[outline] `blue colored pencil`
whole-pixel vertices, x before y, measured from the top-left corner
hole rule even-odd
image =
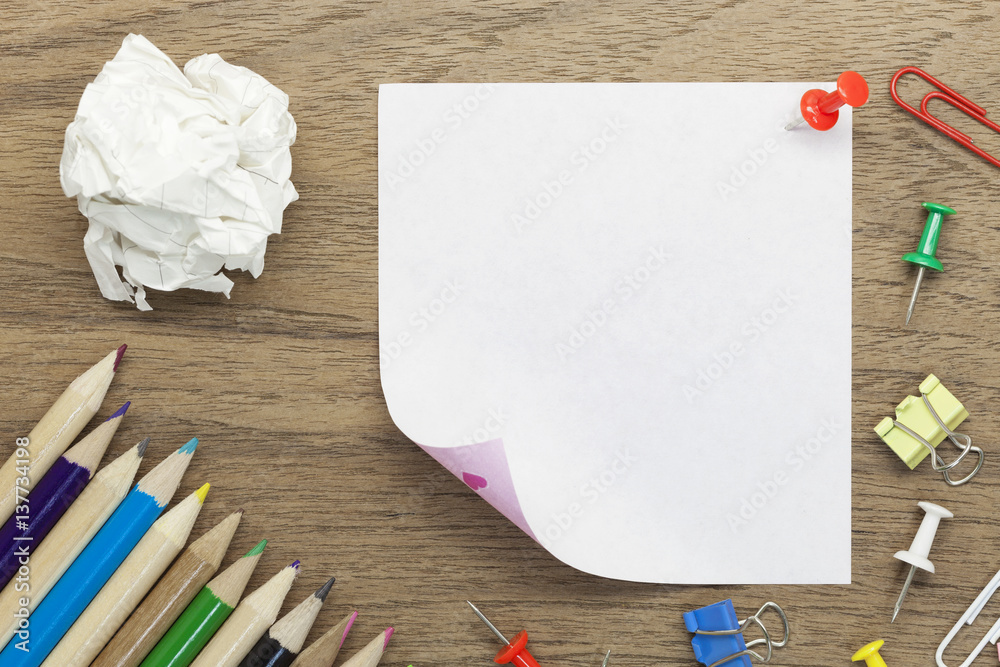
[[[26,627],[19,629],[0,654],[0,664],[4,667],[37,667],[41,664],[160,515],[173,496],[198,444],[197,438],[192,440],[168,457],[145,476],[125,499],[28,619]]]
[[[16,508],[15,513],[0,530],[0,590],[6,585],[18,570],[21,558],[30,555],[89,483],[131,403],[127,403],[58,459],[30,493],[26,503]]]

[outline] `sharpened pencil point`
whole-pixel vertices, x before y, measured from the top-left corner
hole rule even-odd
[[[383,648],[384,651],[386,649],[391,638],[394,632],[394,627],[388,627],[385,631],[386,635]]]
[[[241,515],[245,514],[245,510],[244,508],[240,508],[235,512]]]
[[[268,543],[267,539],[263,539],[244,556],[245,558],[255,556],[261,554],[265,549]]]
[[[106,421],[110,421],[117,418],[124,416],[130,406],[130,401],[127,401],[124,405],[119,408],[116,412],[109,417]]]
[[[206,483],[196,491],[196,495],[200,503],[204,503],[209,491],[210,487],[210,483]]]
[[[332,587],[336,580],[336,577],[331,577],[327,582],[314,593],[315,597],[322,601],[325,601]]]
[[[137,444],[137,452],[139,457],[142,458],[144,455],[148,447],[150,442],[150,438],[148,437]]]
[[[127,344],[123,344],[117,349],[115,362],[113,366],[113,371],[117,371],[121,361],[127,349]]]
[[[182,454],[191,454],[197,449],[199,442],[198,438],[193,438],[177,451]]]
[[[300,568],[300,564],[301,564],[300,560],[296,560],[289,567],[296,569],[296,570]]]
[[[354,623],[358,616],[358,612],[354,611],[351,616],[347,624],[343,633],[340,643],[341,648],[348,635]]]

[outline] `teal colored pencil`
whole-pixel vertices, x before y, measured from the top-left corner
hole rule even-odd
[[[173,496],[188,466],[198,443],[197,439],[193,439],[158,465],[141,480],[77,558],[27,620],[27,625],[19,630],[0,654],[0,664],[4,667],[38,667],[93,599],[160,515]]]

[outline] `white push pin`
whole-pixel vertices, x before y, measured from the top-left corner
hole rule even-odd
[[[896,602],[892,619],[893,623],[898,614],[914,578],[917,567],[934,574],[935,570],[933,563],[927,559],[939,525],[942,518],[953,518],[953,514],[948,510],[938,505],[922,501],[917,505],[925,511],[925,515],[908,551],[898,551],[893,557],[911,565],[911,567],[903,588]]]

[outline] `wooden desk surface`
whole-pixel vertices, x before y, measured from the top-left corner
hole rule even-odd
[[[902,65],[920,65],[1000,116],[999,14],[990,2],[781,2],[777,0],[682,2],[366,2],[109,1],[74,3],[39,0],[0,8],[0,183],[4,204],[0,241],[0,350],[3,456],[74,376],[122,341],[131,346],[108,401],[135,403],[113,447],[118,452],[147,434],[153,438],[151,462],[196,433],[204,442],[180,491],[186,494],[207,479],[214,485],[196,533],[240,505],[248,510],[233,553],[266,536],[273,541],[251,586],[297,557],[305,563],[286,610],[333,573],[339,580],[311,638],[353,608],[362,614],[343,652],[347,656],[390,623],[398,629],[383,665],[491,665],[494,640],[463,604],[472,598],[510,633],[527,627],[542,665],[598,665],[604,648],[614,649],[614,666],[694,665],[680,613],[729,596],[747,614],[768,598],[781,603],[792,621],[792,643],[773,658],[776,665],[845,666],[854,650],[879,636],[889,642],[883,654],[890,666],[928,664],[939,641],[1000,564],[1000,531],[995,500],[1000,489],[1000,354],[1000,276],[993,267],[1000,244],[997,170],[898,110],[887,92],[890,75]],[[869,76],[873,99],[855,118],[854,259],[854,584],[848,587],[691,587],[640,585],[591,578],[558,562],[397,432],[384,406],[377,369],[377,84],[402,81],[694,81],[829,80],[850,67]],[[292,178],[302,197],[287,210],[284,234],[271,241],[263,277],[237,276],[232,300],[193,292],[152,295],[152,314],[102,299],[82,251],[85,220],[61,191],[57,172],[64,134],[83,90],[129,31],[144,34],[179,63],[208,51],[261,73],[288,93],[299,129]],[[968,487],[949,489],[925,464],[910,474],[870,429],[930,371],[942,377],[973,413],[966,430],[988,451],[987,467]],[[960,210],[947,224],[939,253],[947,271],[926,281],[912,327],[901,326],[915,273],[898,258],[916,245],[924,200],[941,201]],[[933,554],[937,575],[919,574],[897,624],[887,623],[905,571],[891,553],[907,546],[920,520],[916,500],[940,501],[957,515],[942,527]],[[996,616],[997,604],[957,646],[968,651]]]

